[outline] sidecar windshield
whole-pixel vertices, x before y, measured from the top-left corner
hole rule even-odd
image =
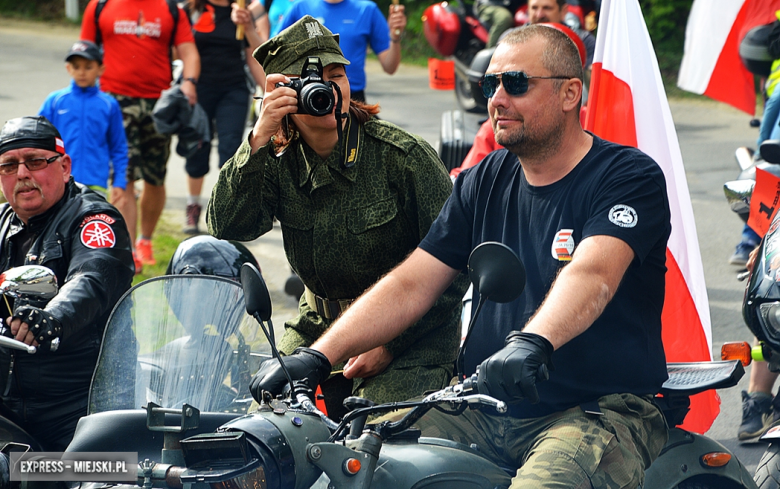
[[[246,314],[242,289],[239,283],[218,277],[201,275],[172,275],[148,280],[134,287],[119,300],[108,321],[90,391],[89,414],[122,409],[139,409],[153,402],[165,408],[181,408],[184,402],[205,412],[228,412],[245,413],[253,401],[248,387],[251,377],[270,350],[267,341],[255,320]]]

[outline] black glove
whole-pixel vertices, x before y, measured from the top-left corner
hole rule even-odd
[[[505,347],[483,361],[479,368],[478,377],[478,393],[486,394],[506,402],[518,402],[526,398],[532,403],[539,403],[539,397],[535,382],[549,379],[548,369],[554,369],[550,358],[554,350],[553,346],[546,338],[533,333],[514,331],[506,337]]]
[[[294,350],[292,355],[286,356],[281,359],[286,367],[293,381],[307,379],[307,384],[312,390],[316,390],[317,386],[330,375],[332,367],[326,356],[317,350],[303,347],[299,347]],[[263,362],[250,383],[250,390],[255,401],[262,402],[261,391],[267,391],[275,396],[281,393],[288,381],[284,374],[279,359],[272,358]]]
[[[13,314],[12,319],[19,319],[29,327],[29,331],[33,334],[35,339],[39,344],[40,349],[52,351],[56,351],[59,345],[60,339],[62,335],[62,327],[59,320],[43,309],[32,306],[21,306]]]

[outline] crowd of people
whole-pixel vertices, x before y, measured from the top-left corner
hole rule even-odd
[[[588,68],[572,36],[543,23],[560,22],[566,8],[562,0],[528,0],[533,22],[500,38],[481,85],[488,104],[490,135],[497,148],[452,181],[432,147],[423,139],[377,117],[380,105],[365,102],[365,53],[370,46],[387,74],[397,70],[406,18],[402,5],[391,5],[387,19],[370,0],[306,0],[253,3],[242,10],[228,0],[189,0],[183,8],[171,0],[90,0],[84,15],[80,39],[65,56],[72,84],[46,98],[39,115],[9,120],[0,133],[0,184],[9,203],[0,208],[1,268],[34,263],[53,268],[62,287],[47,304],[15,304],[5,311],[7,334],[41,349],[24,360],[0,347],[0,361],[13,364],[14,374],[6,378],[3,401],[18,417],[18,422],[50,450],[64,449],[85,406],[105,317],[141,266],[156,263],[151,241],[166,200],[165,179],[172,138],[155,130],[154,111],[162,92],[174,84],[189,105],[200,104],[218,141],[220,175],[205,209],[208,232],[219,239],[252,240],[280,223],[288,262],[305,286],[297,316],[287,321],[279,346],[288,374],[323,389],[330,414],[338,418],[342,399],[355,394],[379,402],[402,401],[449,384],[455,375],[478,374],[478,391],[511,403],[506,417],[471,410],[456,418],[431,411],[416,424],[424,434],[477,445],[491,458],[516,469],[512,488],[540,482],[539,473],[555,473],[546,480],[576,487],[604,484],[635,487],[667,441],[666,422],[653,398],[667,377],[661,333],[666,252],[671,225],[665,178],[657,163],[638,150],[608,142],[583,130],[580,119]],[[486,303],[458,363],[461,309],[469,253],[485,240],[506,244],[528,267],[526,290],[513,303]],[[185,231],[199,233],[203,177],[209,170],[211,142],[209,137],[186,160],[189,194]],[[333,98],[325,116],[308,114],[290,80],[312,66]],[[280,393],[288,381],[276,359],[264,362],[250,384],[254,398]],[[244,129],[255,84],[263,94],[260,112],[247,136]],[[550,253],[550,244],[564,234],[577,245],[567,253]],[[174,58],[182,60],[182,76],[173,81],[170,67]],[[137,203],[135,181],[144,180]],[[244,39],[236,39],[236,26],[243,27]]]

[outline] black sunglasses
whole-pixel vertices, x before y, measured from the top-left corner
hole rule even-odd
[[[16,174],[18,170],[18,166],[21,164],[25,165],[29,171],[36,171],[46,167],[62,156],[63,155],[59,154],[49,158],[37,158],[19,162],[15,161],[8,162],[0,165],[0,175],[9,175]]]
[[[521,71],[511,71],[503,73],[487,74],[478,82],[486,99],[493,97],[500,83],[504,83],[504,88],[507,93],[512,96],[517,96],[525,94],[528,90],[528,79],[569,79],[572,77],[564,76],[530,76]]]

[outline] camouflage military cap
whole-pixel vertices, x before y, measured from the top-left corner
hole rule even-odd
[[[254,58],[261,64],[267,74],[278,73],[299,75],[307,57],[315,56],[320,58],[323,67],[335,63],[346,65],[350,64],[343,54],[339,46],[339,35],[335,35],[312,16],[307,15],[302,18],[257,48],[253,54]]]

